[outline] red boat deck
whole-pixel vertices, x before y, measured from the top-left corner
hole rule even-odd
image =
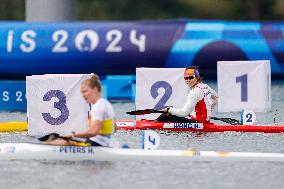
[[[275,133],[280,133],[284,132],[284,125],[270,125],[272,126],[266,125],[219,125],[213,124],[191,123],[169,123],[159,122],[151,120],[117,120],[116,123],[116,129],[119,130],[139,130],[156,129],[160,130],[179,131],[203,132],[223,132],[227,131],[244,132],[254,132]]]

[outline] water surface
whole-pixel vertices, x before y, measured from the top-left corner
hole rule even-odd
[[[5,189],[16,188],[61,188],[76,189],[80,188],[84,189],[93,188],[100,189],[104,188],[141,189],[148,188],[152,189],[177,188],[209,188],[257,188],[261,189],[272,188],[284,188],[284,163],[274,162],[187,162],[169,161],[153,162],[149,161],[141,162],[97,162],[93,161],[77,162],[53,161],[31,161],[0,161],[0,186]],[[161,139],[161,149],[186,149],[190,147],[194,147],[200,150],[217,150],[240,151],[269,152],[284,152],[284,134],[254,133],[238,133],[234,132],[216,133],[201,133],[179,132],[179,133],[160,131]],[[273,124],[274,117],[278,123],[284,122],[284,82],[280,82],[274,81],[272,87],[272,111],[267,113],[257,113],[257,124]],[[126,143],[133,148],[140,148],[141,144],[141,131],[118,131],[113,135],[117,145]],[[35,140],[24,133],[2,133],[0,136],[0,142],[31,142]],[[133,119],[135,118],[124,113],[135,109],[133,103],[114,103],[117,119]],[[26,121],[26,113],[16,112],[0,112],[0,121]],[[223,117],[227,116],[237,118],[239,117],[239,113],[228,113],[224,114],[216,114],[216,116]],[[216,88],[216,82],[211,82],[213,88]]]

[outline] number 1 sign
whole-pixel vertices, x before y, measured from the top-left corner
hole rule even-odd
[[[136,105],[136,109],[144,109],[148,108],[161,109],[167,106],[181,107],[185,104],[186,97],[190,89],[185,83],[183,78],[184,68],[136,68],[136,97],[135,101]],[[136,119],[153,119],[157,118],[158,114],[147,114],[149,115],[137,116]]]
[[[217,63],[218,79],[218,96],[219,94],[218,111],[221,112],[231,112],[240,111],[243,109],[250,109],[257,112],[265,112],[271,110],[271,74],[270,61],[266,60],[262,60],[258,61],[220,61]]]

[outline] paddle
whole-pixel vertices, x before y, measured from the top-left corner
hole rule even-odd
[[[154,113],[165,113],[163,111],[152,109],[146,109],[142,110],[139,110],[127,112],[126,113],[130,115],[142,115]]]
[[[49,134],[48,134],[42,137],[38,138],[39,141],[52,141],[58,139],[62,139],[68,141],[72,141],[80,143],[84,143],[86,142],[82,142],[82,141],[71,138],[69,138],[62,136],[57,133],[51,133]]]
[[[142,115],[154,113],[164,113],[163,111],[152,109],[146,109],[142,110],[139,110],[127,112],[126,113],[130,115]],[[235,119],[231,118],[225,118],[211,117],[211,119],[215,120],[219,120],[232,125],[242,125],[241,122]]]
[[[211,119],[215,120],[219,120],[232,125],[242,125],[242,123],[238,120],[231,118],[225,118],[211,117]]]

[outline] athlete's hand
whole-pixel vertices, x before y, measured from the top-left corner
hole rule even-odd
[[[165,114],[169,113],[168,112],[168,108],[164,108],[160,110]]]
[[[168,112],[170,107],[167,107],[160,110],[163,111],[164,114],[169,115],[171,113]]]
[[[213,112],[216,106],[218,101],[218,97],[216,96],[212,96],[211,99],[212,104],[211,105],[211,112]]]
[[[73,136],[73,134],[67,134],[63,136],[66,138],[71,139]]]

